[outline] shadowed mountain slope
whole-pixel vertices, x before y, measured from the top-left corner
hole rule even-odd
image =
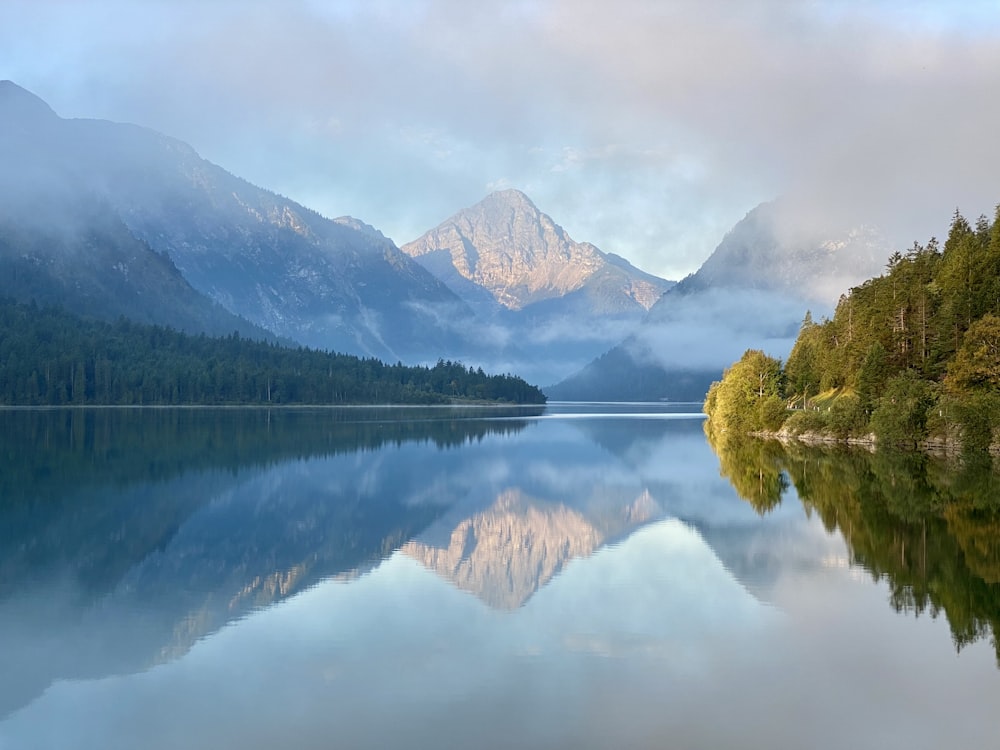
[[[5,254],[23,266],[40,255],[20,249],[33,243],[54,246],[46,234],[66,228],[66,214],[73,214],[83,239],[71,243],[81,251],[58,274],[69,277],[77,264],[81,276],[124,273],[87,239],[92,223],[119,223],[120,242],[157,257],[169,272],[171,261],[186,282],[220,306],[282,336],[313,347],[396,360],[435,360],[441,356],[456,358],[477,348],[468,335],[473,314],[452,292],[375,230],[353,219],[331,220],[281,196],[256,187],[198,156],[189,145],[144,128],[98,120],[61,119],[38,98],[8,81],[0,82],[0,155],[4,158],[3,193],[21,198],[3,214],[5,236],[12,238]],[[113,290],[101,288],[94,295],[109,295]]]

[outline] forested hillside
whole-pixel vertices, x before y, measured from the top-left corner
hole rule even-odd
[[[535,387],[512,375],[490,375],[455,362],[439,361],[434,367],[387,365],[377,360],[259,342],[233,335],[223,338],[186,335],[168,328],[138,324],[122,319],[113,324],[84,320],[57,309],[0,301],[0,405],[334,404],[445,403],[458,399],[520,403],[544,403],[546,397]]]
[[[956,210],[943,248],[934,237],[924,245],[917,243],[905,254],[893,253],[884,273],[842,295],[832,320],[813,321],[807,312],[796,342],[785,365],[759,351],[748,351],[710,391],[704,408],[716,425],[743,431],[783,429],[791,433],[818,432],[841,438],[873,434],[879,442],[916,444],[928,440],[962,446],[969,451],[984,451],[994,440],[1000,420],[1000,206],[992,223],[982,216],[973,226]]]

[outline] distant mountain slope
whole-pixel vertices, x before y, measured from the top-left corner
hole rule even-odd
[[[829,228],[809,223],[813,219],[796,216],[797,205],[789,201],[774,201],[758,205],[731,229],[695,274],[682,281],[679,291],[689,292],[711,288],[739,288],[781,292],[831,308],[847,285],[867,270],[880,271],[890,252],[886,241],[874,228],[867,226]]]
[[[167,325],[185,331],[222,335],[238,331],[242,336],[274,340],[273,334],[229,312],[192,288],[169,258],[152,250],[147,244],[134,236],[107,202],[94,196],[82,181],[37,144],[48,138],[58,120],[43,101],[9,83],[0,82],[0,183],[0,297],[25,302],[59,305],[73,313],[110,320],[123,315],[140,322]]]
[[[828,229],[801,219],[794,204],[786,200],[759,205],[733,228],[699,270],[668,291],[648,314],[635,333],[567,379],[544,390],[551,400],[702,400],[710,383],[747,348],[761,348],[781,358],[787,355],[807,309],[818,315],[831,312],[841,290],[879,271],[890,252],[887,244],[873,228]]]
[[[49,201],[54,197],[102,201],[136,237],[155,252],[169,257],[192,286],[232,312],[281,335],[311,346],[388,359],[433,360],[440,356],[455,357],[475,348],[464,333],[473,314],[455,295],[378,232],[351,219],[333,221],[280,196],[254,186],[199,157],[189,145],[140,127],[95,120],[62,120],[42,101],[8,81],[0,83],[0,131],[4,160],[4,182],[13,189],[25,189]],[[59,217],[35,215],[29,227],[58,225]],[[9,221],[18,226],[20,217],[12,214]]]
[[[541,378],[562,376],[628,334],[673,283],[637,269],[621,257],[603,252],[591,244],[575,242],[553,219],[539,210],[524,193],[511,189],[492,193],[479,203],[461,211],[401,249],[446,284],[481,317],[488,318],[520,346]]]
[[[29,228],[9,211],[13,201],[4,200],[0,189],[0,297],[23,302],[34,301],[41,305],[58,305],[75,314],[109,320],[124,316],[138,322],[169,326],[185,332],[225,335],[238,331],[244,337],[267,340],[277,339],[272,333],[228,311],[192,288],[169,259],[134,237],[111,210],[99,205],[77,205],[73,220],[61,213],[60,223],[45,227]],[[51,217],[54,203],[34,206]]]

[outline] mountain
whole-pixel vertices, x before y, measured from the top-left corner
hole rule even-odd
[[[0,162],[5,166],[0,172],[0,297],[46,305],[59,305],[71,312],[110,320],[122,315],[139,322],[173,326],[181,330],[221,335],[239,331],[242,336],[274,340],[274,335],[224,309],[191,287],[171,260],[134,236],[111,206],[88,190],[83,182],[40,145],[58,138],[59,120],[45,102],[8,82],[0,82]]]
[[[447,516],[415,539],[403,544],[401,551],[460,588],[474,594],[491,607],[508,610],[516,609],[553,578],[573,559],[588,556],[612,540],[624,537],[639,527],[660,517],[661,509],[647,491],[634,498],[609,496],[601,507],[582,510],[532,497],[519,488],[508,488],[499,494],[492,505],[458,521],[452,529],[452,520]]]
[[[793,295],[805,301],[832,308],[841,292],[866,271],[880,272],[890,252],[885,239],[871,226],[825,228],[811,223],[812,219],[796,217],[797,205],[789,201],[774,201],[759,205],[738,222],[694,275],[684,280],[681,291],[690,292],[714,287],[756,289]]]
[[[761,348],[777,357],[787,356],[807,309],[820,316],[831,313],[841,291],[878,272],[891,252],[887,243],[873,227],[829,228],[804,217],[797,203],[785,199],[758,205],[734,226],[698,271],[682,280],[657,302],[634,333],[564,381],[544,389],[549,398],[559,400],[645,400],[702,401],[710,383],[748,348]]]
[[[553,219],[539,210],[523,192],[511,189],[492,193],[477,205],[464,209],[401,249],[444,283],[483,319],[488,319],[503,340],[516,341],[526,361],[521,367],[533,368],[536,378],[547,383],[562,376],[627,335],[673,283],[639,270],[619,256],[602,252],[592,244],[575,242]]]
[[[164,274],[174,273],[174,286],[182,280],[221,307],[283,337],[314,347],[383,358],[421,361],[460,356],[478,348],[463,331],[474,316],[466,304],[376,230],[353,219],[330,220],[294,202],[252,185],[202,158],[187,144],[141,127],[104,121],[61,119],[44,102],[9,81],[0,82],[0,154],[4,163],[4,195],[24,196],[4,213],[2,229],[10,241],[3,254],[7,264],[44,266],[49,260],[24,246],[57,245],[48,236],[64,230],[67,204],[83,217],[73,225],[73,257],[63,254],[58,272],[62,285],[87,287],[86,295],[115,308],[116,288],[85,283],[90,277],[128,273],[134,279],[135,265],[122,258],[129,253],[152,266],[157,258]],[[108,243],[91,239],[92,223],[116,224],[122,250],[105,259]],[[128,294],[145,295],[125,284]],[[36,274],[38,286],[44,286],[45,276]],[[133,306],[118,311],[134,315]],[[173,287],[164,280],[163,294]]]
[[[603,253],[590,243],[576,243],[547,215],[541,212],[523,192],[510,189],[493,193],[475,206],[461,211],[418,239],[402,246],[401,250],[435,271],[440,276],[457,276],[488,292],[498,305],[511,310],[524,310],[535,304],[576,294],[573,303],[599,313],[611,314],[648,310],[672,283],[641,271],[620,257]],[[481,292],[469,290],[470,302],[477,303],[483,298]]]
[[[0,187],[0,297],[19,301],[61,306],[71,313],[111,320],[124,316],[138,322],[170,326],[183,331],[227,335],[237,331],[244,337],[274,340],[273,334],[226,310],[190,286],[170,259],[153,251],[147,244],[135,238],[112,210],[105,205],[83,197],[66,204],[55,198],[22,200]],[[36,226],[24,216],[46,218]]]

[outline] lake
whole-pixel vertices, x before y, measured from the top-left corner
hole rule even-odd
[[[708,440],[697,405],[554,404],[521,408],[165,409],[0,410],[0,749],[145,748],[889,748],[996,747],[999,739],[1000,485],[988,468],[954,466],[925,457]]]

